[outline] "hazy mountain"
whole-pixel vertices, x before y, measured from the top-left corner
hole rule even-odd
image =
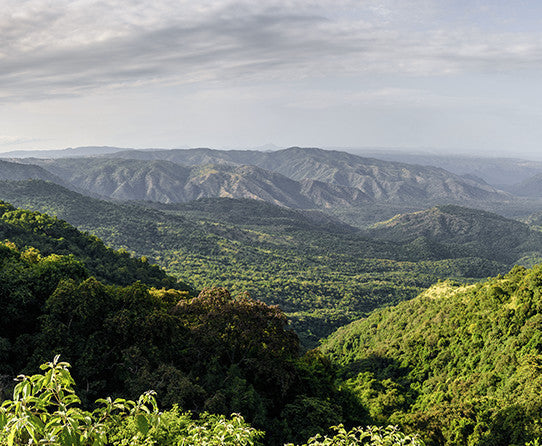
[[[137,151],[133,150],[110,155],[129,159],[154,160],[161,159],[184,165],[219,164],[233,164],[254,165],[264,169],[279,173],[287,177],[298,181],[307,180],[315,180],[339,186],[355,188],[363,192],[368,199],[387,201],[401,201],[434,199],[457,200],[501,200],[506,198],[505,194],[480,181],[461,177],[439,168],[414,165],[379,160],[372,158],[364,158],[344,152],[295,147],[287,149],[270,152],[232,150],[224,151],[207,149]]]
[[[38,166],[0,160],[0,180],[13,180],[40,179],[55,182],[59,184],[63,184],[63,180],[44,169]]]
[[[19,150],[0,153],[0,158],[8,159],[15,158],[39,158],[43,159],[56,158],[84,157],[91,156],[98,156],[112,153],[127,150],[123,148],[104,146],[90,146],[86,147],[82,147],[53,150]]]
[[[480,203],[508,201],[511,197],[476,178],[461,177],[439,168],[405,164],[360,157],[346,153],[307,148],[292,148],[272,152],[250,151],[225,151],[208,149],[123,151],[101,157],[42,159],[31,158],[21,159],[21,163],[36,164],[62,179],[70,188],[104,197],[121,200],[144,200],[164,202],[185,202],[204,197],[252,198],[294,208],[333,209],[361,209],[370,203],[400,204],[422,208],[439,202],[458,203]]]
[[[206,148],[184,149],[144,149],[140,150],[105,146],[99,147],[92,146],[52,150],[21,150],[2,153],[0,158],[59,158],[101,156],[122,157],[132,159],[159,159],[172,161],[186,166],[221,163],[242,164],[254,165],[281,173],[294,179],[312,178],[321,179],[312,175],[306,177],[307,171],[296,172],[296,168],[288,165],[293,156],[291,151],[300,150],[306,154],[310,150],[313,156],[319,149],[304,149],[294,148],[278,150],[275,145],[266,145],[250,150],[215,150]],[[341,160],[353,161],[347,157],[348,153],[358,159],[361,158],[436,167],[442,168],[457,175],[479,180],[508,191],[509,187],[542,172],[542,162],[515,158],[498,158],[461,155],[444,155],[416,152],[410,153],[403,150],[384,149],[363,149],[323,150],[334,157],[340,154]],[[286,154],[286,164],[284,164],[284,154]],[[323,174],[325,179],[330,174]]]
[[[149,161],[126,159],[86,158],[72,158],[51,160],[31,160],[50,172],[64,179],[71,187],[89,191],[104,197],[121,200],[144,200],[171,203],[185,202],[205,197],[221,197],[258,199],[274,204],[296,208],[323,208],[333,206],[351,206],[363,204],[371,200],[362,192],[355,188],[334,185],[312,180],[296,181],[277,173],[253,166],[223,164],[185,167],[172,162],[161,160]]]
[[[538,198],[542,198],[542,173],[528,178],[510,187],[509,190],[516,195],[526,197]]]
[[[161,161],[147,163],[133,160],[111,160],[100,158],[68,158],[52,160],[31,160],[51,172],[60,177],[72,186],[91,191],[104,197],[122,200],[148,200],[168,202],[185,201],[185,193],[183,189],[190,175],[190,169],[179,166],[175,164]]]
[[[384,160],[429,166],[439,167],[458,175],[476,177],[498,188],[511,192],[510,187],[542,172],[542,162],[515,158],[471,156],[463,155],[441,155],[429,153],[410,153],[398,150],[374,149],[350,149],[355,153],[361,156],[373,157]]]
[[[523,260],[527,263],[542,260],[542,233],[530,228],[527,224],[512,220],[493,213],[451,205],[435,206],[428,210],[406,214],[398,215],[387,221],[376,224],[366,232],[373,238],[398,242],[409,242],[421,238],[444,245],[462,255],[478,256],[483,252],[487,258],[512,264]]]

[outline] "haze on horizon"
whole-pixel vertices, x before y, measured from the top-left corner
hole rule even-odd
[[[389,147],[406,150],[540,158],[542,103],[542,3],[536,1],[432,0],[282,0],[254,1],[230,0],[172,1],[115,0],[104,2],[85,0],[0,0],[0,152],[24,149],[57,149],[81,146],[251,148],[271,142],[277,146],[348,147]]]

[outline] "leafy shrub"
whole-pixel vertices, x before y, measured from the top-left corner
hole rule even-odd
[[[356,446],[360,445],[373,446],[424,446],[424,443],[416,436],[410,436],[400,432],[396,426],[381,427],[371,426],[364,428],[360,427],[356,427],[347,432],[343,425],[332,427],[337,433],[332,437],[324,436],[319,434],[309,439],[307,443],[301,446]]]
[[[60,362],[57,355],[53,361],[42,365],[44,373],[31,376],[20,375],[11,400],[4,401],[0,407],[0,444],[9,446],[22,445],[98,446],[113,445],[121,446],[136,445],[180,445],[189,444],[255,446],[264,433],[248,426],[240,415],[234,414],[231,419],[221,415],[202,414],[199,419],[193,419],[189,413],[180,413],[177,407],[163,413],[159,411],[152,391],[144,394],[136,401],[106,398],[97,400],[100,407],[91,412],[79,408],[80,400],[73,388],[74,382],[68,369],[70,365],[66,362]]]

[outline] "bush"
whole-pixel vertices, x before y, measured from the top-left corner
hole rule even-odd
[[[66,362],[59,362],[59,355],[53,361],[42,365],[44,373],[31,376],[19,375],[13,394],[13,399],[4,401],[0,407],[0,444],[9,446],[22,445],[99,446],[196,444],[215,445],[255,446],[264,433],[248,426],[240,415],[234,414],[230,419],[224,416],[205,414],[194,420],[189,413],[180,413],[177,407],[163,413],[159,411],[152,391],[141,395],[137,402],[131,400],[106,398],[97,400],[100,407],[91,412],[81,409],[80,400],[73,389],[74,382],[69,371],[70,365]]]
[[[381,427],[371,426],[365,428],[357,427],[347,432],[343,425],[339,425],[332,428],[337,432],[333,437],[317,435],[309,439],[303,446],[356,446],[360,445],[371,446],[424,446],[424,443],[416,436],[408,436],[399,431],[396,426]]]

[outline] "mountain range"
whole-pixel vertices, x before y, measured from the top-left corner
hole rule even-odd
[[[273,152],[247,151],[225,151],[206,149],[172,150],[136,150],[120,151],[99,157],[86,157],[47,159],[29,158],[16,160],[18,170],[23,163],[29,166],[28,177],[47,179],[94,196],[120,200],[138,200],[171,203],[185,202],[204,197],[221,197],[258,199],[282,206],[303,209],[327,209],[361,208],[370,203],[405,204],[417,203],[422,207],[427,203],[445,202],[452,203],[499,202],[510,200],[509,195],[481,181],[456,175],[439,168],[418,166],[361,157],[343,152],[331,152],[319,149],[295,147]],[[2,175],[0,170],[0,179],[13,179]],[[43,168],[38,173],[35,166]],[[44,172],[53,176],[46,178]]]
[[[439,168],[379,160],[375,158],[366,158],[344,152],[309,148],[292,147],[287,149],[270,152],[250,151],[225,151],[205,149],[136,151],[118,152],[110,156],[133,159],[164,159],[185,165],[199,165],[213,163],[243,164],[254,165],[263,169],[274,171],[297,181],[309,179],[340,186],[353,187],[363,191],[371,199],[384,201],[437,198],[474,199],[502,199],[504,195],[492,187],[479,181],[458,176]]]
[[[86,147],[82,147],[59,149],[54,149],[48,150],[44,149],[38,150],[17,150],[5,152],[2,153],[2,158],[43,158],[64,158],[79,157],[98,156],[121,151],[128,150],[124,148],[105,146],[88,146]]]

